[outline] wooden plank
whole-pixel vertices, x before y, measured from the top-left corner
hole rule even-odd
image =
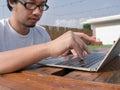
[[[25,84],[26,81],[21,82],[21,81],[16,82],[18,81],[14,81],[14,79],[15,78],[12,78],[10,79],[5,77],[0,77],[0,85],[3,85],[12,89],[9,90],[34,90],[35,86],[34,88],[31,83],[30,88],[27,84],[26,82]],[[37,88],[36,88],[37,90],[39,89]],[[20,79],[15,79],[18,80]],[[13,79],[12,81],[11,79],[12,79]]]
[[[0,90],[13,90],[11,88],[1,85],[0,86]]]
[[[120,86],[118,85],[109,84],[105,83],[101,83],[89,81],[81,80],[77,80],[69,78],[62,77],[58,76],[50,75],[45,75],[34,72],[35,73],[31,72],[27,73],[23,72],[21,73],[16,73],[4,75],[1,77],[0,78],[0,84],[5,85],[7,87],[13,88],[13,90],[57,90],[55,89],[60,90],[93,90],[91,89],[100,90],[120,90]]]
[[[1,83],[13,88],[15,90],[57,90],[55,89],[60,90],[80,90],[80,88],[83,90],[85,88],[80,87],[81,86],[76,86],[68,84],[60,83],[61,82],[56,82],[55,80],[55,83],[53,78],[53,80],[49,79],[51,80],[42,77],[37,74],[35,75],[36,74],[29,75],[31,74],[8,74],[10,75],[5,75],[4,78],[4,80],[0,78],[0,85]],[[86,90],[90,90],[88,87]],[[11,82],[9,85],[9,81]]]
[[[78,70],[74,71],[64,76],[64,77],[69,78],[75,79],[78,80],[86,80],[84,81],[88,80],[86,81],[92,81],[101,75],[102,73],[91,72],[77,71]]]
[[[65,87],[65,85],[69,86],[69,88],[68,86],[69,90],[77,90],[78,87],[78,90],[93,90],[91,89],[100,90],[114,90],[112,89],[117,90],[119,90],[120,89],[120,85],[109,84],[105,83],[101,83],[89,81],[81,80],[77,80],[68,78],[55,76],[49,75],[43,75],[38,78],[44,79],[44,78],[48,80],[49,81],[54,81],[51,83],[55,83],[55,82],[59,83],[60,86]],[[29,73],[28,75],[30,75]]]
[[[27,73],[31,72],[34,72],[42,74],[52,75],[53,73],[62,71],[64,69],[62,68],[51,67],[43,66],[45,67],[40,67],[36,69],[28,70],[21,71],[26,73],[29,72]]]

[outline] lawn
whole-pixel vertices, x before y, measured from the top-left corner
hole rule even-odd
[[[91,50],[95,50],[101,48],[109,48],[113,45],[106,45],[96,46],[88,45],[88,48]]]

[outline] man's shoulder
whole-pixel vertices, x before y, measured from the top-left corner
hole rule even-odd
[[[45,30],[45,28],[44,27],[40,25],[36,25],[35,28],[36,29],[41,30]]]
[[[46,37],[50,38],[48,32],[45,27],[44,27],[40,25],[37,25],[33,28],[36,29],[32,31],[36,32],[34,33],[41,34]]]
[[[36,25],[33,29],[36,29],[33,31],[41,32],[42,33],[46,33],[47,32],[45,28],[44,27],[40,25]]]
[[[7,19],[0,19],[0,36],[3,36],[3,33],[7,30],[5,30],[7,26]]]
[[[7,21],[8,23],[8,19],[6,18],[2,18],[4,19],[0,19],[0,25],[5,25],[6,23]]]

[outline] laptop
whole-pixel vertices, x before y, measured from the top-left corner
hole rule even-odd
[[[73,69],[81,70],[86,71],[91,71],[95,72],[99,71],[102,67],[108,63],[114,58],[119,55],[120,57],[120,36],[119,38],[113,45],[106,53],[100,52],[94,52],[91,54],[89,54],[85,55],[84,60],[80,60],[80,58],[76,56],[70,55],[66,57],[62,57],[58,56],[60,57],[50,58],[52,57],[43,60],[39,62],[38,63],[38,64],[43,65],[51,66],[55,67],[59,67]]]

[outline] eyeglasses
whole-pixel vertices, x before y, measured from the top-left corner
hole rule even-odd
[[[22,4],[26,9],[30,10],[34,10],[38,7],[40,10],[45,11],[50,7],[46,4],[46,2],[41,3],[43,4],[37,5],[35,3],[31,2],[25,2],[21,0],[18,0],[18,2]]]

